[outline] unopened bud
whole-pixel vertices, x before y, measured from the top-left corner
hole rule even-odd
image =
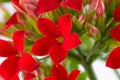
[[[78,20],[81,24],[82,23],[84,22],[86,18],[84,14],[83,14],[81,15],[80,15]]]
[[[98,33],[98,29],[94,26],[92,26],[94,25],[90,26],[90,34],[93,36],[97,34]]]
[[[102,0],[98,0],[96,10],[95,8],[96,13],[98,16],[102,16],[104,13],[105,12],[105,8],[104,4]]]

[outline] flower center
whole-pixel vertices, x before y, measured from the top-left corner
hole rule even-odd
[[[60,36],[57,38],[56,39],[58,43],[62,43],[64,40],[65,39],[61,36]]]

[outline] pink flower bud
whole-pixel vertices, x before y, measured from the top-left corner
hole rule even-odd
[[[96,0],[98,1],[96,5],[96,10],[95,8],[96,13],[98,16],[102,16],[104,14],[105,8],[104,4],[102,0]]]
[[[95,35],[98,33],[98,29],[94,26],[93,25],[89,27],[90,29],[90,34],[94,36]]]
[[[102,16],[104,14],[105,8],[104,4],[102,0],[94,0],[91,4],[90,10],[91,8],[91,10],[95,10],[95,11],[98,16]]]
[[[84,14],[83,14],[81,15],[80,15],[78,20],[80,23],[84,22],[86,18]]]

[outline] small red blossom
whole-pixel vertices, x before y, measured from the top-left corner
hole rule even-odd
[[[120,42],[120,24],[110,30],[110,35],[116,40]]]
[[[110,53],[106,62],[106,66],[114,69],[119,69],[120,67],[120,47],[115,47],[117,48],[113,49],[111,53]]]
[[[8,58],[4,61],[3,62],[0,66],[0,76],[2,76],[5,80],[9,80],[14,78],[18,78],[17,77],[13,77],[18,73],[19,73],[20,70],[24,70],[26,72],[31,72],[38,68],[39,66],[39,65],[30,54],[24,52],[24,41],[25,31],[21,30],[22,31],[16,31],[13,35],[13,40],[14,46],[12,46],[9,42],[2,40],[0,40],[0,55],[1,57],[5,57]],[[11,69],[10,67],[11,65]]]
[[[43,0],[39,0],[37,5],[37,9],[39,13],[42,13],[54,10],[60,7],[61,6],[65,6],[70,8],[74,10],[81,11],[82,7],[82,0],[63,0],[65,1],[59,0],[48,0],[50,1]],[[46,5],[47,5],[47,6],[46,7]]]
[[[114,20],[120,22],[120,6],[118,6],[114,11]]]
[[[69,74],[71,75],[68,75],[66,69],[61,65],[54,65],[52,69],[52,76],[50,76],[44,79],[47,80],[76,80],[80,72],[79,70],[74,70]]]
[[[63,15],[59,18],[57,26],[55,23],[50,20],[46,18],[39,18],[37,24],[39,30],[44,36],[44,37],[39,39],[34,43],[31,51],[35,54],[41,56],[45,55],[49,53],[49,54],[51,58],[55,64],[58,64],[66,58],[68,51],[68,50],[72,50],[71,49],[76,47],[81,44],[81,39],[80,41],[79,37],[77,33],[71,33],[72,23],[70,16],[71,15],[65,14],[67,15]]]

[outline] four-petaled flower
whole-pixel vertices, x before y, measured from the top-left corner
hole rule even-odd
[[[0,66],[0,76],[4,78],[6,80],[11,80],[15,78],[15,80],[18,79],[18,75],[16,74],[20,73],[18,72],[22,70],[26,72],[27,73],[31,72],[35,70],[39,67],[39,65],[34,59],[31,55],[25,52],[24,51],[24,39],[25,31],[23,30],[19,30],[21,31],[17,31],[13,34],[13,38],[14,48],[9,42],[2,40],[0,40],[0,55],[1,57],[5,57],[8,58],[4,61],[2,63]]]
[[[77,11],[81,11],[82,7],[82,0],[64,0],[66,1],[58,0],[39,0],[37,4],[37,11],[40,13],[42,13],[54,10],[60,7],[61,6],[65,6],[72,9]],[[47,6],[46,7],[46,5],[47,5]]]
[[[35,54],[41,56],[43,56],[49,53],[49,54],[51,58],[55,64],[58,64],[66,58],[68,51],[68,50],[72,50],[71,49],[76,47],[81,44],[81,40],[79,38],[78,34],[74,32],[75,33],[71,33],[72,23],[71,19],[69,14],[64,14],[66,15],[63,15],[59,18],[57,26],[56,24],[55,24],[50,20],[46,18],[39,18],[37,24],[39,30],[44,36],[44,37],[39,39],[34,43],[31,51]]]
[[[47,80],[76,80],[80,72],[79,70],[74,70],[69,74],[71,75],[68,75],[66,70],[63,66],[59,64],[60,65],[54,65],[52,69],[52,76],[50,76],[44,79]]]

